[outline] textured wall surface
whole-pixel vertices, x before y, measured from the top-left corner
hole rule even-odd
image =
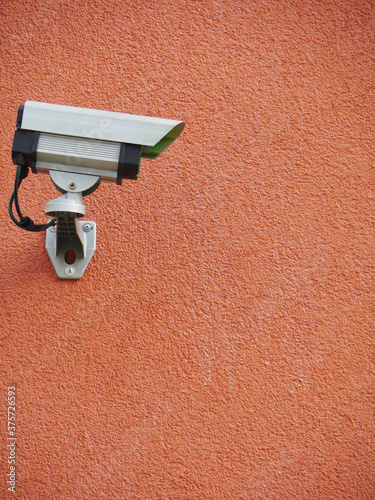
[[[375,5],[374,0],[173,0],[73,0],[4,0],[1,4],[1,214],[0,498],[41,499],[371,499],[375,498],[374,366],[374,277],[375,237],[374,113]],[[85,199],[88,219],[98,224],[97,250],[82,280],[58,280],[44,248],[44,233],[28,234],[11,223],[6,210],[14,179],[11,149],[17,109],[26,99],[182,120],[187,124],[180,138],[156,160],[143,160],[139,181],[125,181],[121,187],[105,184]],[[46,174],[30,175],[21,186],[20,199],[24,212],[38,222],[46,221],[45,203],[58,195]],[[16,385],[16,493],[8,492],[7,387]]]

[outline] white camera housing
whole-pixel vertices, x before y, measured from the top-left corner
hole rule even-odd
[[[34,173],[52,170],[99,176],[103,180],[121,184],[123,178],[138,179],[140,158],[155,158],[167,148],[181,133],[185,124],[179,121],[114,112],[28,101],[19,108],[17,119],[17,128],[14,139],[12,153],[13,162],[17,164],[23,163],[19,159],[23,157],[23,161]]]

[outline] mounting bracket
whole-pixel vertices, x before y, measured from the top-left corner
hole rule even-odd
[[[46,233],[46,242],[45,247],[57,274],[60,279],[78,279],[82,277],[96,249],[96,224],[92,221],[78,221],[77,219],[84,216],[86,211],[82,201],[82,197],[89,194],[97,188],[100,182],[100,178],[95,176],[55,171],[50,170],[50,175],[53,183],[58,190],[64,194],[59,198],[49,201],[46,206],[46,214],[56,217],[56,225],[49,228]]]
[[[58,277],[64,279],[78,279],[82,277],[96,249],[96,226],[95,222],[89,221],[79,221],[73,217],[57,217],[57,221],[56,226],[52,226],[47,230],[45,247]]]

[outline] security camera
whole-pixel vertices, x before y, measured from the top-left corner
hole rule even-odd
[[[46,247],[59,277],[75,279],[81,277],[95,249],[95,223],[75,220],[85,215],[85,208],[81,199],[95,190],[102,181],[113,182],[121,185],[123,179],[138,179],[141,158],[156,158],[182,133],[185,123],[180,121],[37,102],[27,101],[18,110],[17,121],[12,150],[12,160],[17,166],[15,186],[9,205],[9,212],[12,219],[18,226],[29,231],[38,231],[47,230]],[[23,216],[18,203],[18,189],[23,179],[27,176],[29,167],[33,173],[48,172],[54,185],[64,195],[47,203],[46,214],[55,218],[46,224],[36,225],[27,217]],[[13,215],[13,204],[18,214],[19,220]]]
[[[23,163],[35,172],[54,170],[99,176],[103,180],[121,183],[123,179],[138,179],[140,158],[155,158],[167,148],[180,134],[184,127],[184,122],[129,114],[26,101],[25,105],[19,107],[17,118],[17,129],[15,133],[12,151],[13,162],[19,165],[19,159],[23,157]]]

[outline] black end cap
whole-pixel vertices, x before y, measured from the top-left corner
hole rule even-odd
[[[31,131],[19,129],[15,131],[12,149],[12,159],[14,164],[29,167],[35,172],[36,157],[38,141],[39,139],[40,133],[36,131]]]
[[[122,143],[120,149],[119,162],[117,174],[117,184],[121,184],[123,179],[130,179],[137,180],[139,175],[140,164],[142,149],[142,145],[128,144]]]
[[[22,105],[20,105],[18,109],[17,116],[17,121],[16,125],[17,129],[21,128],[22,121],[24,109],[24,106]]]

